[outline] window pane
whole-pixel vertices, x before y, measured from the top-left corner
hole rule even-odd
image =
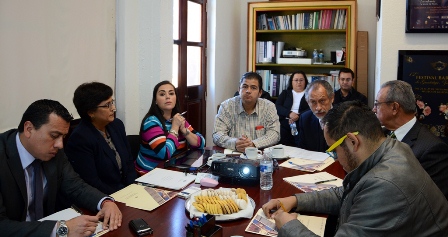
[[[179,8],[179,0],[173,0],[173,38],[174,40],[178,40],[179,38],[179,13],[180,15]]]
[[[201,42],[201,25],[202,27],[201,21],[202,17],[202,13],[201,9],[202,5],[194,2],[188,1],[188,16],[187,25],[188,23],[187,30],[187,41],[192,42]]]
[[[173,62],[172,69],[173,67],[172,75],[172,79],[171,81],[173,85],[177,88],[178,86],[178,73],[179,53],[179,49],[178,45],[173,45]]]
[[[188,46],[187,49],[187,86],[201,85],[201,47],[193,46]]]

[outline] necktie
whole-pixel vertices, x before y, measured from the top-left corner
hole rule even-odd
[[[395,136],[394,131],[391,131],[389,135],[391,138],[396,139],[396,134]]]
[[[42,218],[43,218],[43,187],[42,170],[41,161],[37,159],[35,159],[31,165],[33,167],[34,173],[34,189],[33,202],[31,203],[29,211],[31,216],[31,220],[38,220]]]

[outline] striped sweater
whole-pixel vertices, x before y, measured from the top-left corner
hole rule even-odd
[[[189,144],[184,136],[180,132],[178,138],[172,134],[164,131],[162,124],[158,118],[154,116],[150,116],[142,124],[140,135],[142,141],[137,159],[135,163],[136,170],[141,174],[144,174],[153,169],[162,161],[169,159],[177,154],[187,150],[188,149],[203,149],[205,144],[205,139],[201,134],[194,130],[192,126],[185,120],[185,126],[189,131],[197,136],[198,146],[194,146]],[[165,125],[168,131],[171,130],[172,125],[171,121],[165,121]]]

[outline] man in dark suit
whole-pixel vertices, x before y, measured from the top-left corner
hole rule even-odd
[[[360,101],[364,104],[367,105],[367,100],[366,96],[357,91],[353,86],[355,81],[355,76],[353,71],[349,68],[343,68],[339,70],[338,78],[338,82],[340,86],[340,89],[335,92],[334,100],[333,104],[335,105],[346,101],[351,101],[356,100]]]
[[[305,91],[305,98],[310,108],[310,109],[302,114],[299,120],[299,136],[298,147],[304,149],[312,151],[324,152],[328,147],[324,137],[322,128],[320,124],[320,121],[332,107],[334,97],[334,93],[331,85],[327,81],[321,80],[317,80],[310,83],[308,87]]]
[[[375,101],[373,110],[381,123],[389,133],[393,131],[392,137],[409,145],[422,166],[430,176],[448,200],[448,145],[442,141],[416,120],[415,114],[416,108],[416,100],[411,85],[403,81],[397,80],[387,82],[382,85],[378,93]]]
[[[73,170],[63,151],[63,137],[68,133],[71,117],[67,109],[58,102],[50,100],[38,100],[30,105],[23,115],[18,129],[12,129],[0,135],[0,224],[1,236],[55,236],[66,237],[68,232],[73,236],[87,236],[93,233],[100,218],[104,218],[103,226],[112,230],[117,229],[121,224],[121,212],[111,198],[85,183]],[[54,213],[56,198],[58,191],[71,199],[75,204],[92,211],[99,211],[96,216],[83,215],[69,220],[39,222],[38,219]],[[35,184],[41,183],[40,193]],[[40,180],[32,178],[41,176]],[[32,167],[37,163],[37,168]],[[39,203],[39,197],[43,198]]]

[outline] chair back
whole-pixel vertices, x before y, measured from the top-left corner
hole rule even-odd
[[[140,140],[140,135],[127,135],[127,139],[130,145],[131,150],[131,154],[133,158],[133,160],[136,160],[140,148],[141,138]]]

